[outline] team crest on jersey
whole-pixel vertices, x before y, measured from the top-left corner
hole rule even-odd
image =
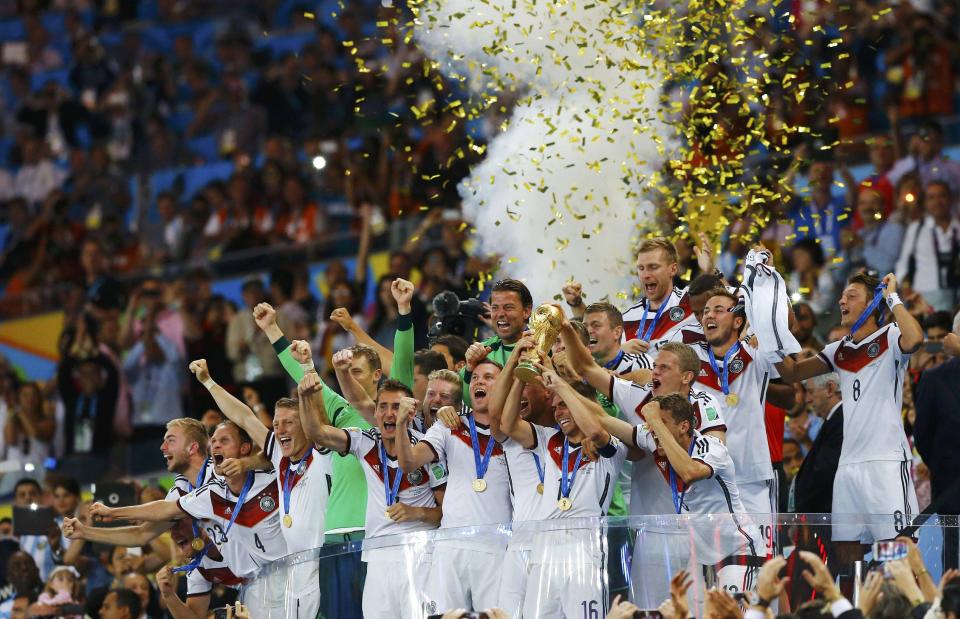
[[[684,317],[684,312],[683,308],[679,306],[676,306],[670,309],[669,315],[670,319],[674,322],[680,322]]]
[[[874,358],[878,356],[880,352],[880,346],[879,342],[875,341],[868,346],[867,350],[867,354],[870,358]]]
[[[266,512],[270,512],[274,510],[276,506],[275,500],[270,495],[265,495],[260,499],[259,504],[262,511]]]
[[[718,418],[718,414],[715,408],[709,405],[706,409],[706,416],[709,421],[713,421]]]
[[[417,469],[407,474],[408,481],[413,485],[419,485],[423,481],[424,475],[421,469]]]
[[[432,469],[433,474],[437,479],[441,479],[446,476],[446,472],[442,464],[433,464]]]
[[[735,373],[740,373],[744,368],[744,362],[740,359],[734,359],[730,364],[729,368],[730,372]]]

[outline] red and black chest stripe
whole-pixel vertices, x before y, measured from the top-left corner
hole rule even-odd
[[[492,450],[491,457],[504,454],[502,446],[498,443],[491,436],[478,433],[477,436],[480,455],[485,454],[489,441],[494,441],[495,444]],[[451,435],[463,442],[466,446],[472,450],[472,443],[469,429],[462,425],[456,430],[452,431]]]
[[[276,483],[270,483],[256,495],[247,497],[235,522],[235,526],[240,526],[252,528],[267,518],[277,510],[279,504],[278,497],[279,493]],[[236,503],[212,492],[210,493],[214,514],[228,521],[233,517],[233,511],[236,507]]]
[[[835,350],[833,361],[835,367],[851,373],[856,373],[886,353],[889,347],[888,339],[885,333],[878,336],[867,344],[856,347],[843,343]]]

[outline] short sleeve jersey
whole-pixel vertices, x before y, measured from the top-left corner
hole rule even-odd
[[[773,479],[773,470],[769,452],[765,427],[765,403],[769,381],[780,376],[774,365],[763,358],[755,348],[745,341],[741,341],[739,350],[729,361],[729,392],[737,395],[737,403],[731,404],[727,401],[721,387],[721,380],[710,363],[707,342],[692,346],[700,358],[701,367],[697,381],[698,388],[725,404],[724,413],[728,427],[726,438],[726,443],[735,465],[739,482],[744,483]],[[715,360],[722,372],[723,359],[721,355]]]
[[[627,309],[623,314],[624,340],[627,341],[641,337],[641,328],[653,332],[649,339],[651,347],[647,354],[651,357],[655,357],[660,344],[671,340],[675,332],[697,321],[691,308],[687,289],[674,287],[668,296],[665,307],[658,320],[654,320],[659,306],[648,306],[648,301],[645,297],[638,303]],[[646,324],[643,319],[646,312]]]
[[[253,471],[254,481],[230,531],[226,533],[230,520],[237,508],[237,496],[232,493],[225,480],[215,477],[204,485],[178,499],[178,506],[190,516],[201,521],[208,536],[224,557],[224,561],[237,576],[248,577],[263,565],[287,554],[287,545],[281,532],[280,513],[276,476],[273,471]]]
[[[235,588],[243,584],[244,580],[236,575],[225,562],[216,560],[207,555],[201,560],[201,564],[187,575],[187,597],[208,595],[216,584]]]
[[[843,405],[843,441],[839,463],[846,464],[878,460],[899,461],[909,457],[910,451],[901,418],[904,382],[910,356],[902,351],[899,344],[901,331],[895,323],[883,326],[872,335],[857,343],[842,340],[828,344],[818,356],[840,377]]]
[[[585,454],[581,455],[578,468],[577,457],[583,451],[579,444],[568,443],[567,468],[567,480],[572,482],[569,495],[572,505],[568,511],[559,510],[558,502],[561,497],[561,481],[563,466],[563,448],[565,435],[557,427],[547,427],[531,424],[535,437],[535,443],[529,451],[539,458],[544,469],[544,498],[540,503],[539,519],[554,519],[605,516],[608,510],[618,475],[626,459],[627,447],[615,437],[611,436],[608,455],[599,454],[595,461]]]
[[[635,515],[658,513],[662,514],[675,513],[668,487],[663,484],[661,476],[666,464],[666,458],[655,454],[633,462],[631,478],[631,497],[630,512]],[[642,407],[652,399],[652,385],[643,386],[621,379],[613,379],[611,389],[614,401],[621,410],[625,420],[636,426],[645,422],[641,413]],[[707,393],[690,389],[689,399],[694,408],[699,431],[727,431],[720,403]]]
[[[387,509],[384,470],[380,452],[382,437],[377,429],[362,430],[354,428],[344,430],[348,439],[347,452],[353,454],[359,461],[365,473],[367,484],[366,523],[366,538],[428,530],[436,527],[422,521],[396,522],[385,515]],[[397,475],[401,476],[397,498],[398,502],[415,507],[437,507],[432,489],[442,487],[446,482],[446,471],[441,463],[428,464],[405,475],[399,467],[396,458],[386,453],[387,483],[392,486]],[[423,436],[409,429],[409,440],[415,445]]]
[[[540,504],[544,496],[537,492],[537,486],[541,482],[540,475],[543,470],[542,458],[539,462],[540,470],[534,453],[523,448],[521,444],[509,437],[502,443],[510,475],[510,480],[513,515],[513,523],[539,519],[541,512]]]
[[[288,552],[294,553],[319,547],[323,545],[325,534],[325,517],[330,491],[332,487],[332,465],[329,453],[323,453],[312,447],[303,458],[296,462],[282,455],[275,433],[270,430],[265,441],[264,453],[271,461],[277,474],[278,497],[281,519],[289,513],[292,527],[282,526],[281,531],[286,541]],[[285,511],[284,487],[289,487],[289,512]]]
[[[474,491],[472,485],[477,476],[474,453],[469,429],[463,424],[453,431],[442,424],[434,423],[423,437],[423,442],[431,447],[435,454],[437,462],[445,463],[448,476],[443,509],[441,528],[446,528],[510,522],[512,516],[509,475],[503,448],[490,434],[489,427],[476,423],[480,455],[484,454],[489,441],[495,442],[485,475],[486,489],[482,492]]]
[[[715,531],[699,526],[692,527],[696,540],[699,561],[704,564],[714,564],[733,553],[755,554],[764,547],[758,544],[758,532],[744,515],[745,510],[740,498],[735,476],[735,466],[726,446],[716,438],[694,431],[691,457],[711,468],[710,476],[685,486],[681,479],[675,479],[682,514],[704,515],[709,514],[731,514],[732,522],[722,523]],[[653,452],[657,449],[657,439],[644,423],[634,429],[634,443],[642,449]],[[673,491],[670,481],[670,469],[668,464],[660,471],[673,501]]]
[[[174,482],[167,494],[165,500],[170,501],[174,501],[194,490],[196,487],[193,482],[197,480],[191,480],[182,474],[178,473],[174,478]],[[200,486],[208,482],[214,476],[212,460],[208,457],[204,462],[199,476]]]

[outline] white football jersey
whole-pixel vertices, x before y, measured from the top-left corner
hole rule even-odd
[[[513,511],[513,523],[539,519],[541,512],[540,504],[543,499],[543,495],[537,492],[537,486],[541,483],[534,452],[524,449],[522,445],[508,436],[502,445],[508,467]],[[538,454],[536,458],[540,458],[540,471],[545,473],[543,460]]]
[[[669,489],[664,486],[661,477],[661,468],[665,462],[665,458],[655,455],[634,461],[632,465],[630,513],[634,515],[649,514],[670,514],[675,512]],[[621,411],[624,419],[635,426],[645,422],[641,413],[642,407],[652,399],[652,385],[641,385],[625,380],[612,378],[611,387],[614,402]],[[693,406],[697,421],[697,429],[702,432],[713,431],[727,431],[720,403],[707,393],[690,389],[689,400]]]
[[[697,381],[698,388],[724,403],[724,413],[728,427],[726,438],[726,444],[735,465],[738,482],[745,483],[773,479],[773,470],[768,446],[765,422],[765,404],[768,384],[771,379],[780,377],[774,365],[763,358],[755,348],[745,341],[740,341],[740,350],[729,360],[729,392],[737,396],[737,402],[733,405],[726,400],[721,388],[721,380],[710,363],[707,342],[692,346],[701,359],[701,369]],[[723,369],[723,356],[716,358],[718,368]]]
[[[237,576],[248,577],[264,565],[287,554],[287,546],[281,531],[279,496],[275,473],[271,471],[253,471],[254,481],[229,533],[225,533],[235,509],[237,498],[228,487],[225,480],[215,477],[205,484],[177,500],[180,508],[190,516],[201,521],[205,532],[224,557],[224,561]]]
[[[615,358],[606,364],[603,365],[604,369],[610,370],[619,376],[625,375],[641,369],[652,369],[654,361],[652,357],[645,353],[629,353],[621,350]]]
[[[304,458],[297,462],[292,462],[290,458],[282,456],[275,434],[271,429],[268,433],[264,446],[264,453],[271,461],[275,469],[278,491],[278,505],[282,525],[284,514],[284,484],[290,484],[289,515],[292,519],[292,527],[282,526],[281,531],[286,541],[288,552],[295,553],[323,546],[325,535],[325,517],[330,491],[332,487],[332,471],[329,452],[323,453],[312,446]]]
[[[572,503],[570,510],[563,511],[558,508],[558,501],[561,497],[561,478],[563,466],[562,455],[565,435],[558,427],[547,427],[531,424],[534,431],[536,444],[528,451],[537,454],[545,471],[543,499],[540,503],[538,519],[560,519],[604,516],[608,511],[617,478],[626,458],[628,448],[615,437],[611,436],[611,441],[607,448],[610,453],[592,461],[585,453],[580,457],[579,468],[575,468],[581,449],[579,444],[570,443],[567,461],[568,481],[573,478],[569,496]]]
[[[745,512],[736,483],[734,465],[726,446],[716,438],[694,431],[691,458],[710,466],[711,476],[685,486],[680,478],[676,479],[678,498],[681,504],[681,514],[703,515],[714,514],[731,514],[731,520],[720,519],[715,530],[703,522],[698,522],[692,527],[697,555],[694,560],[706,565],[716,564],[731,554],[742,554],[758,556],[765,551],[757,527],[751,523]],[[653,452],[657,449],[657,439],[644,423],[634,429],[634,443],[642,449]],[[660,471],[673,503],[673,492],[670,486],[669,463],[665,463]]]
[[[473,491],[473,483],[477,476],[474,454],[469,428],[462,424],[453,432],[441,423],[434,423],[423,437],[423,442],[431,447],[435,454],[435,461],[445,464],[448,476],[444,500],[441,528],[447,528],[510,522],[512,518],[509,475],[502,445],[498,443],[494,445],[485,476],[486,487],[483,492]],[[489,441],[496,441],[490,435],[489,427],[476,423],[476,429],[481,457],[485,452]]]
[[[347,452],[356,456],[364,471],[367,484],[367,500],[365,538],[429,530],[437,528],[423,521],[395,522],[386,516],[386,494],[380,456],[381,435],[377,429],[362,430],[355,428],[343,429],[349,439]],[[446,473],[442,464],[436,463],[424,466],[410,473],[403,474],[398,465],[396,458],[387,454],[387,466],[389,470],[389,482],[393,482],[398,474],[402,476],[397,497],[398,502],[415,507],[437,507],[433,490],[446,484]],[[414,430],[409,430],[411,443],[416,444],[423,436]]]
[[[209,594],[215,585],[222,585],[233,588],[238,587],[244,583],[244,579],[237,577],[224,561],[211,558],[209,554],[204,556],[197,568],[191,571],[187,576],[187,598],[191,597]]]
[[[903,461],[911,452],[902,423],[903,386],[910,356],[902,351],[899,345],[901,331],[895,322],[882,327],[876,332],[858,343],[840,341],[829,343],[818,356],[840,377],[843,405],[843,439],[839,464],[845,464],[881,460]]]
[[[660,344],[670,340],[675,332],[697,321],[691,310],[687,288],[678,288],[674,286],[667,298],[666,305],[658,320],[654,321],[659,306],[647,307],[648,301],[644,298],[623,313],[624,341],[635,339],[641,336],[641,327],[648,331],[653,330],[649,340],[651,347],[647,354],[651,359],[655,357]],[[646,323],[642,320],[646,310]]]

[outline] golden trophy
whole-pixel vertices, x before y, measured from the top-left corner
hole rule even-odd
[[[559,334],[563,319],[562,309],[550,304],[543,304],[536,309],[531,317],[529,327],[534,332],[532,336],[536,344],[535,349],[524,352],[514,372],[514,376],[523,383],[528,383],[540,376],[540,370],[534,365],[540,361],[539,353],[546,355],[551,349]]]

